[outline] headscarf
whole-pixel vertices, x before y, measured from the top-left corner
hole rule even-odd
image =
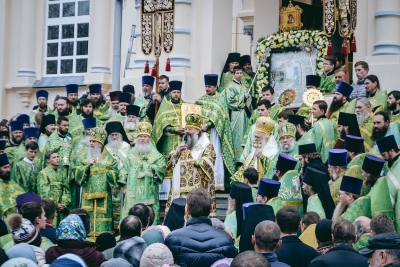
[[[326,173],[320,171],[314,168],[308,167],[303,178],[303,182],[311,186],[314,192],[317,193],[320,200],[324,209],[325,213],[327,219],[331,219],[334,211],[335,207],[327,180]]]
[[[116,240],[114,236],[110,233],[101,233],[97,238],[95,243],[100,246],[100,250],[98,251],[102,252],[110,248],[112,248],[116,246]]]
[[[169,228],[171,232],[177,229],[183,228],[185,221],[184,219],[185,213],[186,198],[177,198],[173,200],[164,220],[164,225],[168,227]]]
[[[66,254],[61,256],[56,259],[58,260],[53,261],[53,263],[49,266],[52,267],[86,267],[86,265],[82,258],[74,254],[68,253]]]
[[[32,261],[36,263],[37,261],[36,255],[34,250],[31,245],[30,245],[26,243],[21,243],[15,245],[9,250],[7,254],[9,258],[9,259],[20,258],[24,258]]]
[[[275,216],[273,208],[269,205],[260,204],[262,205],[252,205],[248,207],[246,217],[244,221],[239,244],[239,251],[242,252],[249,250],[254,250],[254,247],[251,241],[251,238],[254,233],[257,224],[265,220],[269,220],[275,222]]]
[[[148,246],[149,246],[155,243],[160,243],[164,244],[164,240],[163,236],[160,231],[154,230],[149,230],[151,231],[146,231],[142,236],[142,237],[145,241],[147,245]]]
[[[7,261],[3,264],[2,263],[1,267],[38,267],[38,265],[34,262],[31,260],[24,258],[20,258],[22,257],[18,258],[11,259]]]
[[[61,221],[56,231],[56,235],[58,240],[72,240],[85,241],[86,239],[86,231],[83,223],[81,219],[78,215],[74,214],[71,214]]]

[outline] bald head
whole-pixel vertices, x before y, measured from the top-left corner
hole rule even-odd
[[[272,252],[276,250],[280,244],[280,238],[281,232],[279,226],[275,222],[266,220],[261,222],[256,226],[253,238],[255,239],[253,243],[255,246],[255,250],[258,252],[272,251]]]
[[[368,219],[370,218],[363,216],[357,217],[353,224],[355,228],[357,241],[364,233],[370,233],[370,227],[371,219]]]

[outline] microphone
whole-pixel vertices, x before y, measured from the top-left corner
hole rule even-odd
[[[183,138],[184,143],[187,144],[188,138],[186,134],[185,134]]]

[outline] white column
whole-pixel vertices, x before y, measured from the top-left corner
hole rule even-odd
[[[19,33],[20,38],[19,47],[19,56],[18,77],[36,77],[34,62],[35,51],[34,47],[35,41],[35,33],[34,28],[35,22],[37,0],[30,0],[28,1],[24,1],[21,5],[20,17],[21,21]]]

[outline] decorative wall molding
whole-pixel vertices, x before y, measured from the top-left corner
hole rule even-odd
[[[93,73],[109,73],[107,74],[111,73],[110,67],[97,65],[93,65],[90,72]]]
[[[398,42],[379,42],[374,45],[374,51],[372,55],[374,56],[379,55],[400,55],[400,43]]]
[[[36,77],[36,74],[34,70],[22,69],[18,70],[17,78],[18,77]]]
[[[375,18],[393,17],[400,18],[400,10],[380,10],[376,12],[375,13]]]
[[[17,93],[21,96],[20,100],[26,108],[30,106],[30,98],[34,91],[32,87],[12,87],[10,88],[6,88],[7,93],[8,92],[12,92]]]

